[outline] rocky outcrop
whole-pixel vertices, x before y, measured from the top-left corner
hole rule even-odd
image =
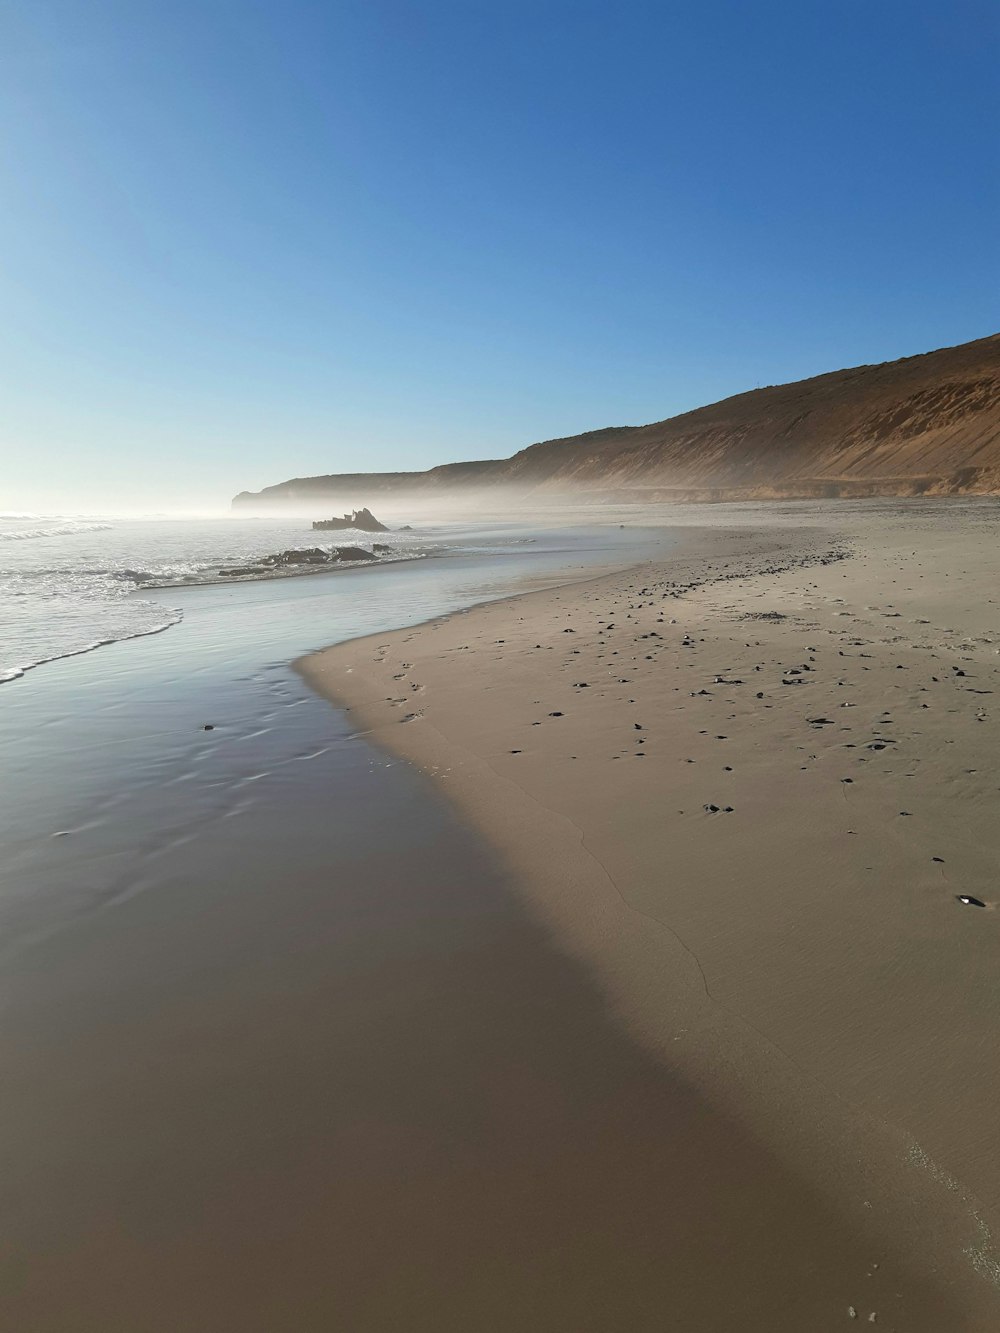
[[[311,524],[314,531],[328,531],[357,530],[371,532],[386,532],[390,530],[376,518],[368,508],[362,508],[340,518],[333,517],[329,519],[315,521]]]
[[[370,551],[360,547],[344,546],[327,550],[320,548],[291,549],[263,557],[255,564],[218,570],[221,577],[257,577],[280,570],[292,570],[335,565],[342,562],[369,561],[377,558],[377,552],[392,549],[384,546]]]
[[[291,506],[323,497],[348,499],[358,491],[427,502],[441,492],[456,495],[500,490],[545,501],[582,492],[607,500],[712,500],[756,498],[822,498],[831,496],[1000,494],[1000,334],[977,341],[887,363],[843,370],[795,383],[754,390],[648,426],[610,428],[532,445],[507,460],[445,465],[422,473],[338,475],[300,479],[234,498],[236,508]]]

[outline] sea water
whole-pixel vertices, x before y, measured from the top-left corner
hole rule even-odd
[[[15,679],[33,666],[115,642],[163,631],[180,621],[182,613],[170,585],[195,585],[221,579],[223,569],[244,564],[290,548],[333,546],[329,533],[314,534],[308,521],[291,519],[135,519],[0,513],[0,681]],[[336,535],[336,542],[372,549],[373,540],[390,549],[372,555],[372,562],[426,558],[435,553],[435,538],[403,532],[372,534],[350,530]]]

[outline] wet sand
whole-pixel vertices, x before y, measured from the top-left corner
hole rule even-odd
[[[620,1029],[582,965],[554,949],[472,841],[412,778],[385,813],[400,825],[419,818],[426,839],[404,859],[377,850],[329,869],[314,835],[322,808],[281,812],[299,849],[295,870],[279,880],[267,820],[252,844],[262,868],[232,895],[223,844],[193,853],[189,883],[171,895],[144,895],[39,947],[7,985],[3,1112],[3,1327],[21,1330],[377,1330],[840,1329],[851,1301],[881,1311],[885,1328],[959,1328],[934,1285],[903,1274],[882,1249],[845,1229],[799,1179]]]
[[[339,646],[300,664],[311,683],[349,706],[379,744],[420,764],[500,855],[525,908],[556,949],[581,963],[608,1016],[697,1107],[691,1125],[726,1125],[727,1165],[713,1176],[717,1147],[693,1137],[674,1181],[666,1164],[663,1188],[682,1209],[700,1209],[690,1232],[650,1219],[649,1297],[662,1316],[692,1268],[716,1273],[746,1317],[727,1324],[719,1292],[685,1309],[685,1327],[834,1328],[875,1313],[882,1328],[992,1330],[1000,1325],[994,1245],[1000,1162],[995,1130],[998,939],[995,878],[1000,846],[995,767],[1000,628],[996,506],[957,510],[943,503],[939,510],[810,513],[811,531],[785,510],[779,531],[692,531],[686,553],[668,563],[478,609],[413,630]],[[762,1229],[797,1243],[730,1270],[760,1237],[750,1221],[756,1207],[768,1210]],[[736,1185],[742,1155],[771,1166]],[[744,1220],[730,1230],[734,1193]]]
[[[304,685],[287,663],[310,644],[375,623],[534,581],[580,577],[580,564],[609,557],[565,539],[556,551],[506,562],[465,560],[356,576],[366,595],[339,603],[317,578],[280,588],[192,589],[184,622],[173,633],[110,648],[33,672],[5,695],[0,968],[0,1158],[0,1328],[39,1330],[486,1327],[536,1317],[580,1326],[646,1300],[635,1274],[651,1264],[641,1239],[620,1248],[659,1209],[658,1233],[677,1216],[649,1163],[678,1150],[663,1125],[714,1135],[723,1161],[732,1134],[694,1109],[697,1100],[607,1022],[588,977],[527,920],[504,875],[423,778],[353,736],[347,719]],[[604,1145],[588,1175],[579,1169],[593,1145]],[[613,1163],[623,1169],[629,1194],[618,1192]]]

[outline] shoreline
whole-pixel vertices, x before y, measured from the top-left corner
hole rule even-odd
[[[895,1013],[896,1032],[882,1020],[877,950],[870,947],[837,978],[828,969],[860,927],[891,952],[899,944],[862,898],[864,878],[842,907],[814,888],[802,895],[823,919],[821,929],[799,912],[788,880],[844,855],[843,838],[880,832],[846,828],[838,805],[827,800],[813,830],[811,801],[785,819],[761,806],[749,831],[741,812],[770,782],[789,804],[809,781],[774,771],[802,741],[789,731],[785,699],[799,695],[794,683],[821,684],[817,638],[843,640],[833,595],[869,562],[901,557],[895,527],[888,544],[856,515],[840,525],[857,550],[850,575],[837,562],[800,564],[776,573],[775,549],[807,545],[821,558],[834,550],[828,537],[781,528],[760,540],[745,530],[689,529],[686,552],[559,590],[525,594],[403,630],[338,645],[294,664],[314,689],[351,710],[376,744],[427,772],[506,865],[529,911],[557,944],[596,973],[610,1008],[627,1031],[778,1155],[864,1237],[934,1278],[966,1305],[955,1328],[986,1329],[984,1310],[997,1310],[990,1216],[976,1196],[992,1197],[989,1178],[969,1180],[969,1162],[981,1160],[985,1144],[947,1132],[940,1088],[921,1109],[912,1077],[924,1044],[952,1041],[970,1014],[960,1006],[928,1032]],[[888,1110],[881,1089],[868,1097],[847,1070],[885,1056],[902,1037],[912,1046],[907,1087]],[[990,1098],[979,1086],[963,1098],[950,1091],[951,1119],[978,1121]],[[715,742],[710,718],[733,764],[713,764],[712,791],[692,787]],[[760,899],[750,913],[732,880],[749,857]],[[792,939],[815,929],[801,964],[781,963]],[[684,891],[663,891],[664,860],[681,865]],[[921,923],[906,942],[916,967],[928,964]],[[716,577],[677,592],[686,561]],[[789,652],[787,686],[777,686],[768,654]],[[683,713],[701,707],[707,726],[691,737]],[[756,772],[745,790],[722,774],[745,766]],[[767,703],[747,709],[750,683],[766,684]],[[776,843],[787,850],[780,876],[765,867]],[[820,727],[801,719],[796,723],[818,752]],[[863,691],[862,665],[852,651],[853,691]],[[944,963],[960,968],[966,951],[960,941]],[[660,757],[646,742],[687,751]],[[880,656],[918,650],[879,644]],[[862,1036],[881,1022],[886,1029],[874,1042]],[[810,981],[810,969],[823,965],[829,976]],[[752,683],[746,671],[770,672]],[[626,645],[622,626],[637,631]],[[838,776],[836,798],[847,800]]]

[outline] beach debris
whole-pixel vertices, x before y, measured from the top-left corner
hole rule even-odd
[[[955,897],[961,904],[982,908],[986,906],[985,902],[973,896],[961,894]]]

